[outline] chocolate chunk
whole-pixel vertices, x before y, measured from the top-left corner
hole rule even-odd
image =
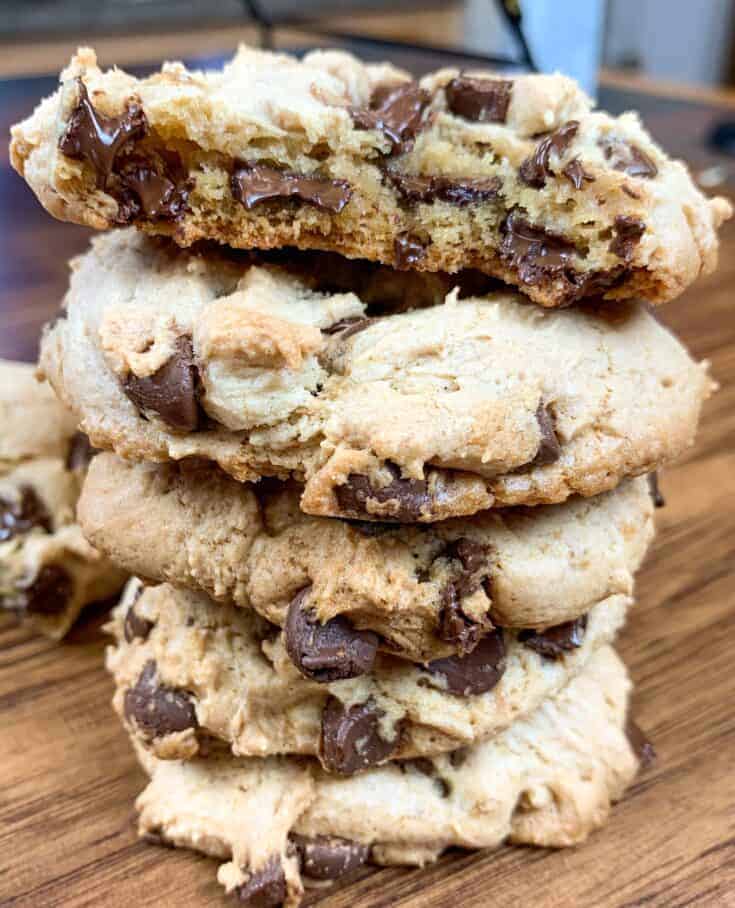
[[[459,653],[466,654],[472,651],[477,645],[483,629],[482,625],[471,616],[464,612],[461,605],[461,598],[454,582],[449,582],[442,591],[442,602],[439,617],[438,636],[443,640],[455,646]]]
[[[15,593],[10,598],[10,608],[30,614],[53,615],[62,613],[73,594],[73,582],[71,577],[63,567],[53,564],[42,566],[34,578],[17,582],[15,586]]]
[[[423,123],[423,114],[430,101],[430,94],[425,90],[420,88],[415,82],[411,82],[376,90],[371,99],[370,110],[352,109],[350,113],[356,127],[360,129],[374,129],[382,132],[392,145],[392,154],[404,153],[409,150]]]
[[[266,201],[281,200],[293,198],[324,211],[337,214],[341,212],[350,200],[353,193],[349,183],[344,180],[319,178],[280,170],[264,165],[243,163],[236,166],[231,176],[231,190],[233,197],[249,210]]]
[[[78,77],[77,82],[79,97],[65,130],[58,143],[59,150],[68,157],[78,160],[85,160],[95,168],[98,188],[104,188],[112,172],[117,157],[125,147],[144,138],[148,133],[149,129],[146,117],[140,105],[129,100],[123,113],[118,116],[108,117],[98,112],[91,103],[85,84]]]
[[[540,429],[541,437],[538,450],[531,464],[535,466],[541,466],[553,463],[558,460],[561,454],[561,447],[555,431],[553,418],[547,407],[543,402],[539,402],[536,413],[536,418]]]
[[[549,233],[541,228],[533,226],[516,211],[512,211],[505,220],[501,228],[503,238],[500,249],[501,256],[513,267],[518,269],[520,279],[525,283],[537,284],[543,279],[569,267],[572,259],[577,254],[574,244],[557,235]]]
[[[469,748],[463,747],[448,753],[449,761],[452,767],[456,769],[461,768],[466,762],[469,756]]]
[[[581,190],[585,182],[595,182],[596,178],[590,174],[586,172],[582,163],[578,158],[574,158],[562,168],[562,173],[572,184],[576,190]]]
[[[235,888],[234,893],[239,902],[251,908],[277,908],[282,905],[287,896],[287,888],[285,876],[280,859],[273,855],[261,869],[251,873],[248,880]]]
[[[419,264],[425,258],[426,252],[426,245],[419,239],[408,234],[403,234],[396,237],[394,244],[394,264],[397,270],[409,270]]]
[[[578,131],[579,125],[578,121],[570,121],[561,127],[543,138],[538,144],[534,152],[520,164],[519,174],[522,181],[535,188],[543,188],[548,177],[554,177],[554,172],[550,169],[549,160],[553,151],[559,158],[566,152]]]
[[[405,174],[388,168],[386,175],[402,199],[411,204],[429,204],[437,200],[462,207],[471,204],[490,201],[498,198],[503,183],[498,176],[479,178],[454,178],[439,176],[422,176]]]
[[[177,153],[160,151],[155,156],[145,157],[137,154],[125,160],[116,172],[123,187],[118,199],[120,206],[118,221],[124,224],[142,217],[150,221],[175,220],[188,209],[188,199],[192,184]]]
[[[438,636],[447,642],[452,643],[460,654],[467,654],[475,648],[486,626],[465,612],[462,607],[462,599],[471,595],[484,583],[488,582],[490,567],[489,560],[490,548],[466,537],[451,542],[442,554],[451,560],[459,562],[460,570],[453,570],[453,577],[444,587],[441,595],[442,599],[439,617]]]
[[[135,600],[129,607],[126,613],[123,625],[125,640],[129,643],[137,638],[143,641],[147,640],[148,636],[155,625],[153,622],[137,614],[135,607],[136,603],[142,592],[142,586],[138,591]]]
[[[299,855],[302,873],[309,878],[319,880],[335,880],[355,870],[367,862],[370,856],[370,847],[358,842],[334,836],[323,836],[309,837],[293,834],[291,838]]]
[[[380,720],[385,714],[371,701],[346,707],[338,698],[331,696],[328,700],[322,715],[321,760],[326,770],[346,775],[350,775],[387,760],[398,746],[400,734],[390,741],[383,738],[380,732]]]
[[[583,643],[587,622],[587,616],[585,615],[575,620],[570,621],[551,627],[544,631],[526,630],[521,631],[518,636],[519,641],[545,658],[552,660],[560,658],[564,653],[580,647]]]
[[[340,334],[340,340],[345,340],[354,335],[367,328],[374,323],[375,319],[362,316],[355,316],[342,319],[327,328],[322,329],[322,333],[329,335]]]
[[[321,683],[326,683],[364,675],[371,670],[377,653],[379,638],[373,631],[355,629],[347,618],[339,614],[322,625],[308,608],[307,602],[310,588],[306,587],[297,593],[289,607],[284,628],[285,646],[291,660],[304,676]]]
[[[599,142],[605,157],[614,169],[624,172],[630,176],[642,178],[654,178],[658,172],[657,167],[651,158],[635,145],[621,139],[608,139]]]
[[[390,504],[391,514],[381,513],[382,521],[391,520],[399,522],[414,522],[420,518],[424,510],[431,502],[431,498],[426,480],[408,479],[401,478],[400,469],[394,464],[386,461],[385,466],[394,478],[388,484],[374,487],[368,477],[360,474],[349,474],[345,483],[335,487],[334,491],[340,510],[346,514],[359,516],[371,514],[367,504],[371,501],[381,505]]]
[[[462,537],[449,544],[447,555],[458,560],[462,567],[462,572],[453,582],[459,598],[471,595],[479,588],[481,582],[486,579],[489,572],[489,558],[490,550],[488,546],[466,537]]]
[[[19,487],[17,500],[13,500],[0,497],[0,542],[4,542],[38,527],[49,533],[52,529],[51,519],[45,505],[30,485],[23,485]]]
[[[652,743],[634,720],[629,716],[626,723],[626,735],[633,751],[640,764],[640,769],[644,770],[648,768],[655,762],[657,755],[654,747]]]
[[[491,79],[475,78],[461,76],[452,80],[445,88],[445,93],[448,107],[451,112],[471,121],[505,123],[513,85],[512,81]]]
[[[633,252],[645,231],[646,227],[645,222],[630,216],[619,215],[615,219],[613,228],[615,235],[609,246],[610,252],[628,261],[632,258]]]
[[[66,469],[72,471],[80,469],[86,469],[94,456],[99,453],[99,449],[93,447],[87,435],[77,430],[71,438],[70,445],[65,463]]]
[[[449,693],[463,697],[478,695],[489,691],[498,683],[505,669],[505,648],[502,630],[497,628],[480,640],[472,651],[466,655],[437,659],[427,664],[426,670],[433,675],[439,675],[446,683],[446,688]]]
[[[658,474],[655,470],[647,475],[649,490],[655,508],[661,508],[665,506],[665,499],[659,488]]]
[[[148,660],[136,684],[124,693],[124,714],[127,720],[135,725],[150,740],[174,733],[197,728],[198,724],[194,707],[189,694],[185,691],[160,685],[156,678],[157,667],[155,661]]]
[[[198,428],[200,420],[200,413],[198,401],[198,373],[194,361],[192,341],[190,337],[183,335],[178,338],[174,355],[152,375],[140,378],[131,373],[123,380],[123,390],[143,415],[148,411],[154,411],[171,427],[177,430],[191,432]]]

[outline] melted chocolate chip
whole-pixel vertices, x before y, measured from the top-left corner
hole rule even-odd
[[[194,707],[188,692],[160,685],[156,678],[157,667],[155,661],[148,660],[136,684],[125,692],[124,701],[124,713],[127,720],[135,724],[145,737],[150,740],[189,729],[197,729],[198,723]]]
[[[502,185],[500,178],[496,176],[484,178],[454,178],[439,176],[420,176],[404,174],[394,170],[386,170],[386,175],[401,198],[410,204],[429,204],[437,200],[462,207],[471,204],[498,199]]]
[[[566,152],[578,131],[579,125],[578,121],[570,121],[560,128],[541,139],[533,153],[520,164],[519,174],[522,181],[535,188],[543,188],[548,177],[554,177],[554,172],[550,169],[549,162],[552,151],[559,157]]]
[[[646,229],[645,223],[639,219],[629,216],[619,215],[615,219],[613,228],[615,235],[609,246],[610,252],[627,261],[631,259],[635,248],[638,244]]]
[[[34,578],[18,582],[15,587],[15,593],[11,598],[11,608],[30,614],[49,615],[55,615],[63,612],[73,593],[73,582],[71,577],[63,567],[51,564],[42,567]]]
[[[376,320],[362,316],[355,316],[342,319],[327,328],[322,329],[322,333],[329,335],[339,334],[342,341],[352,336],[369,327]]]
[[[68,157],[77,160],[85,160],[93,166],[96,172],[98,188],[104,188],[111,174],[117,157],[129,143],[137,142],[148,134],[149,128],[144,112],[137,103],[129,101],[123,113],[118,116],[108,117],[98,112],[91,103],[86,87],[81,79],[77,79],[78,93],[77,104],[72,112],[67,126],[58,143],[60,151]]]
[[[655,177],[659,171],[651,158],[635,145],[621,139],[608,139],[599,142],[605,157],[614,169],[624,172],[630,176],[649,179]]]
[[[194,361],[192,341],[189,336],[182,336],[177,339],[176,351],[172,357],[152,375],[140,378],[130,373],[123,382],[123,390],[142,414],[153,410],[172,428],[187,432],[196,431],[200,422],[200,411],[198,401],[198,373]]]
[[[423,123],[423,114],[430,101],[430,94],[413,82],[389,87],[385,90],[377,89],[371,99],[370,110],[352,109],[350,113],[356,126],[361,129],[374,129],[382,132],[391,143],[393,154],[403,153],[409,150]]]
[[[626,725],[626,735],[633,751],[640,764],[640,769],[644,770],[650,767],[655,761],[657,756],[654,746],[634,720],[629,715]]]
[[[0,497],[0,542],[4,542],[38,527],[47,532],[51,532],[52,526],[50,516],[44,504],[31,486],[23,485],[18,488],[18,496],[16,500],[7,499]]]
[[[326,770],[346,775],[350,775],[387,760],[396,749],[400,735],[389,741],[382,737],[380,731],[380,720],[384,714],[372,701],[346,707],[337,697],[329,697],[322,715],[321,760]]]
[[[665,506],[665,499],[659,488],[658,475],[656,471],[647,474],[647,479],[649,487],[649,491],[655,508],[661,508]]]
[[[583,164],[578,158],[575,158],[566,164],[562,171],[563,176],[569,180],[576,190],[581,190],[585,182],[595,182],[595,177],[585,171]]]
[[[396,236],[394,243],[394,264],[397,270],[409,270],[419,264],[426,257],[426,245],[419,239],[407,234]]]
[[[307,837],[295,834],[291,838],[299,855],[302,873],[309,878],[319,880],[335,880],[355,870],[367,862],[370,856],[370,847],[358,842],[334,836],[325,836]]]
[[[516,211],[512,211],[507,217],[501,229],[503,236],[500,252],[502,257],[513,267],[518,269],[520,279],[525,283],[538,283],[544,278],[569,267],[571,260],[576,253],[576,248],[572,243],[559,236],[549,233],[541,228],[533,226]]]
[[[452,767],[456,769],[462,767],[467,761],[469,754],[468,748],[464,747],[465,748],[460,748],[449,753],[449,761]]]
[[[450,544],[447,554],[452,558],[456,558],[461,563],[463,572],[455,581],[455,587],[460,597],[471,595],[479,586],[481,581],[485,580],[489,572],[489,558],[490,550],[488,546],[466,537],[461,537]]]
[[[556,462],[561,454],[561,447],[555,431],[553,418],[548,408],[543,402],[539,402],[536,413],[536,418],[540,429],[541,437],[538,450],[531,464],[535,466],[542,466]]]
[[[137,601],[142,593],[142,586],[138,591],[135,600],[129,607],[126,613],[123,626],[125,640],[129,643],[137,638],[143,641],[147,640],[148,636],[155,625],[153,622],[137,614],[135,607]]]
[[[498,683],[505,669],[505,646],[501,629],[496,629],[480,640],[474,649],[466,655],[449,657],[432,661],[426,666],[426,670],[433,675],[438,675],[445,681],[447,691],[452,694],[463,697],[478,695],[489,691]]]
[[[235,167],[231,179],[231,190],[233,197],[249,210],[264,202],[292,198],[330,213],[340,213],[350,200],[353,191],[346,180],[335,180],[309,176],[280,170],[260,164],[240,164]]]
[[[283,904],[287,895],[287,888],[285,876],[280,859],[274,855],[261,869],[251,873],[247,881],[241,884],[234,890],[237,900],[250,908],[277,908]]]
[[[531,630],[523,630],[518,635],[519,641],[545,658],[555,660],[561,657],[564,653],[580,647],[583,643],[587,624],[587,616],[585,615],[575,620],[566,622],[549,628],[542,632]]]
[[[177,153],[160,151],[154,156],[135,155],[125,160],[116,172],[123,187],[117,194],[119,203],[118,222],[125,225],[142,216],[149,221],[164,220],[176,220],[188,209],[188,199],[192,184]]]
[[[471,121],[505,123],[513,85],[512,81],[466,77],[461,76],[452,80],[445,88],[445,93],[448,107],[451,112]]]
[[[99,453],[99,449],[93,447],[87,435],[82,432],[78,431],[74,433],[71,439],[65,465],[67,470],[73,471],[80,469],[86,469],[94,456]]]
[[[334,491],[340,510],[349,515],[361,516],[371,514],[367,504],[372,501],[381,505],[390,504],[391,514],[381,513],[384,523],[386,519],[407,523],[414,522],[420,518],[424,509],[431,503],[426,480],[408,479],[402,478],[398,466],[386,461],[385,466],[390,472],[393,478],[388,484],[381,486],[373,486],[368,477],[360,474],[349,474],[345,483],[335,487]]]
[[[322,624],[310,613],[307,603],[310,587],[300,590],[290,604],[284,628],[285,646],[291,660],[304,676],[321,683],[326,683],[364,675],[371,670],[377,653],[379,638],[373,631],[355,629],[345,616],[337,616]]]

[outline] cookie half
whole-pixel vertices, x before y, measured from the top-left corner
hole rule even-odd
[[[62,638],[87,603],[110,597],[118,592],[124,583],[125,575],[87,542],[76,522],[76,503],[92,451],[87,438],[76,432],[73,418],[58,402],[51,389],[36,380],[34,366],[0,360],[0,607],[27,619],[42,632],[54,638]]]
[[[189,72],[180,64],[169,64],[149,78],[137,79],[117,69],[100,71],[93,51],[81,48],[61,76],[61,88],[12,130],[11,161],[47,209],[57,217],[102,229],[129,223],[187,246],[204,238],[242,249],[294,247],[328,250],[404,268],[441,271],[473,267],[515,285],[544,306],[562,306],[590,296],[667,301],[716,264],[718,227],[732,212],[726,199],[705,200],[682,163],[670,160],[631,113],[616,118],[597,111],[573,81],[560,75],[501,76],[485,72],[442,70],[417,82],[390,65],[367,65],[340,51],[316,51],[302,59],[242,47],[222,72]]]
[[[614,309],[545,311],[505,291],[461,299],[451,292],[442,305],[372,316],[357,294],[322,292],[287,269],[186,252],[126,230],[97,238],[89,252],[74,262],[65,317],[48,329],[42,344],[41,367],[64,402],[71,407],[94,444],[130,459],[157,461],[195,457],[213,461],[239,480],[290,476],[306,483],[301,506],[309,513],[379,521],[432,522],[501,505],[556,503],[575,493],[589,496],[612,488],[625,477],[649,471],[681,454],[694,438],[701,405],[713,387],[704,364],[694,363],[680,343],[641,305],[619,306]]]
[[[449,846],[474,849],[495,847],[505,840],[544,847],[564,847],[578,844],[606,821],[612,803],[620,799],[638,769],[639,759],[625,731],[629,681],[624,667],[611,648],[603,646],[564,690],[490,741],[441,757],[389,764],[348,779],[323,773],[315,762],[290,758],[244,759],[213,757],[186,762],[162,761],[136,747],[151,782],[137,800],[140,834],[155,841],[198,850],[224,861],[217,876],[224,887],[249,905],[298,906],[305,883],[335,880],[365,863],[421,865],[434,860]]]
[[[299,509],[300,488],[290,483],[242,484],[206,464],[135,464],[105,453],[94,458],[77,508],[80,523],[88,541],[132,574],[204,592],[215,600],[253,609],[286,631],[287,649],[296,665],[310,678],[343,677],[368,672],[378,649],[419,662],[470,652],[495,626],[541,629],[578,619],[600,601],[614,594],[632,595],[634,577],[653,536],[653,505],[646,477],[623,482],[616,490],[588,499],[574,498],[561,505],[526,509],[499,509],[427,526],[366,523],[308,516]]]
[[[315,754],[329,771],[350,775],[391,759],[433,755],[488,738],[534,710],[546,697],[555,695],[622,626],[631,599],[620,594],[603,600],[578,620],[540,632],[496,630],[485,636],[469,655],[449,657],[418,665],[379,652],[368,674],[340,680],[307,678],[296,668],[287,651],[288,642],[281,631],[250,610],[221,605],[204,596],[167,585],[144,587],[133,581],[114,613],[109,629],[117,643],[108,650],[107,665],[116,680],[115,708],[141,745],[162,759],[190,758],[214,750],[227,750],[237,755]]]

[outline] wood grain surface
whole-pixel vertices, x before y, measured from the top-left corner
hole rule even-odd
[[[658,760],[614,810],[609,824],[582,847],[563,851],[506,848],[490,853],[467,854],[454,850],[429,869],[367,871],[347,885],[309,900],[327,908],[384,908],[388,906],[532,906],[536,908],[664,906],[735,906],[735,571],[735,225],[724,231],[720,271],[662,310],[661,318],[683,338],[697,357],[708,358],[723,389],[707,404],[698,444],[685,459],[661,478],[667,506],[659,513],[659,537],[638,579],[639,602],[619,646],[637,684],[633,713],[657,746]],[[58,647],[0,618],[0,904],[6,906],[226,905],[215,879],[216,863],[190,853],[165,850],[136,841],[133,802],[144,782],[109,704],[113,688],[103,669],[102,609],[95,611]],[[50,221],[9,168],[4,148],[0,152],[0,356],[35,357],[39,326],[52,314],[65,287],[67,258],[85,247],[86,231]],[[650,128],[670,147],[704,167],[714,162],[702,139],[723,110],[713,103],[664,101],[626,91],[625,95],[607,92],[608,106],[642,105]],[[50,85],[39,79],[0,83],[0,128],[24,114]]]

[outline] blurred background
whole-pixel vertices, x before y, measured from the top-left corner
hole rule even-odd
[[[577,78],[602,107],[614,114],[637,108],[651,133],[672,155],[684,159],[704,191],[735,195],[735,3],[731,0],[389,0],[205,0],[0,0],[0,133],[7,135],[10,125],[29,114],[39,99],[53,92],[59,73],[78,44],[93,45],[102,66],[118,65],[140,75],[158,68],[163,59],[182,60],[190,66],[221,66],[240,41],[299,52],[318,46],[341,46],[368,60],[388,59],[418,75],[442,66],[493,68],[510,72],[559,70]],[[39,327],[56,308],[67,281],[67,259],[87,246],[89,231],[48,219],[23,182],[10,169],[6,142],[0,142],[0,316],[0,356],[36,357]]]

